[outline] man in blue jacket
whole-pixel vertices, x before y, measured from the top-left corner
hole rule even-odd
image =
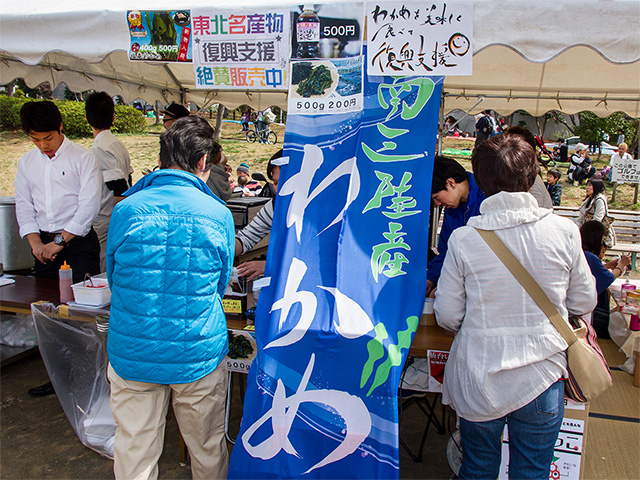
[[[447,250],[448,241],[452,232],[459,227],[465,225],[470,218],[480,214],[480,205],[486,197],[477,185],[472,173],[468,172],[456,161],[447,157],[437,156],[434,162],[431,196],[434,203],[445,208],[443,221],[437,247],[438,253],[428,264],[427,279],[427,295],[431,295],[437,284]]]
[[[227,386],[226,355],[228,351],[228,338],[222,299],[230,277],[234,255],[234,225],[231,213],[206,185],[209,169],[220,160],[221,148],[213,139],[213,130],[203,118],[187,117],[178,120],[160,136],[160,169],[145,176],[124,194],[127,198],[116,205],[112,214],[107,245],[107,273],[112,293],[108,345],[112,411],[117,427],[114,450],[114,470],[116,479],[135,478],[157,478],[157,463],[162,451],[166,415],[170,398],[183,437],[190,453],[193,478],[226,478],[228,457],[224,433],[225,395]]]

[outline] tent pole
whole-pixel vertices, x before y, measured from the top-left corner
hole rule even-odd
[[[439,111],[438,132],[437,155],[442,155],[442,151],[443,135],[447,132],[444,132],[444,114],[445,98],[446,94],[443,90],[441,93],[440,107]]]

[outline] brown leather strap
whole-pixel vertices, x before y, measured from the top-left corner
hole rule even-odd
[[[570,325],[563,318],[558,311],[538,284],[498,236],[494,231],[475,229],[488,245],[545,314],[561,335],[570,346],[578,340]]]

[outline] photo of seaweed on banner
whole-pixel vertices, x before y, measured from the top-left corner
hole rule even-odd
[[[330,114],[362,110],[362,91],[363,59],[361,55],[355,58],[292,61],[291,66],[289,94],[289,111],[306,114]]]
[[[144,11],[132,10],[127,12],[127,19],[130,36],[129,59],[133,61],[187,62],[191,62],[191,15],[189,10],[169,11]]]

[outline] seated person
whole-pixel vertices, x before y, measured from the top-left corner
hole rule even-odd
[[[598,298],[596,307],[593,312],[591,321],[598,338],[610,338],[608,331],[610,306],[608,288],[616,278],[622,276],[630,262],[630,257],[626,255],[605,264],[601,263],[607,249],[604,243],[605,226],[598,221],[592,220],[584,223],[580,228],[582,247],[592,273],[595,279]]]
[[[557,162],[568,162],[568,146],[562,138],[558,138],[557,145],[553,148],[553,152],[552,159]]]
[[[571,156],[568,174],[569,180],[573,182],[574,186],[578,186],[583,180],[587,180],[594,176],[597,170],[591,165],[591,161],[587,155],[588,147],[582,143],[578,143],[576,146],[576,152]]]
[[[239,257],[242,253],[250,251],[260,241],[270,233],[273,218],[275,197],[272,200],[265,204],[249,224],[240,231],[236,233],[235,246],[235,256]],[[264,274],[265,264],[265,260],[255,260],[242,263],[238,267],[238,274],[250,280],[254,279]],[[267,170],[267,174],[269,178],[273,182],[274,188],[277,192],[278,183],[280,174],[281,164],[278,160],[282,157],[283,150],[281,149],[271,157]]]
[[[212,166],[209,177],[207,181],[207,185],[214,194],[223,201],[227,201],[231,196],[232,190],[230,185],[229,176],[228,161],[226,155],[221,152],[221,159],[219,163]]]
[[[238,193],[238,192],[242,193],[242,196],[250,196],[252,197],[256,195],[247,187],[248,177],[246,176],[238,176],[238,181],[234,189],[233,188],[233,193]]]
[[[547,172],[545,185],[547,189],[552,200],[553,206],[560,206],[561,202],[562,192],[562,186],[558,182],[561,176],[560,170],[553,168]]]
[[[434,162],[434,168],[432,180],[431,198],[436,205],[444,207],[445,211],[437,248],[438,254],[429,261],[427,275],[427,295],[434,296],[437,283],[447,251],[448,240],[454,230],[465,225],[470,218],[480,214],[480,205],[485,198],[484,194],[477,185],[472,173],[468,172],[455,160],[447,157],[437,156]]]
[[[243,185],[241,186],[246,187],[247,191],[252,193],[254,195],[246,195],[249,196],[255,196],[259,194],[262,187],[258,181],[254,180],[250,177],[250,169],[248,165],[243,162],[238,167],[236,171],[237,176],[238,180],[238,185]],[[246,183],[240,183],[240,177],[246,177]]]

